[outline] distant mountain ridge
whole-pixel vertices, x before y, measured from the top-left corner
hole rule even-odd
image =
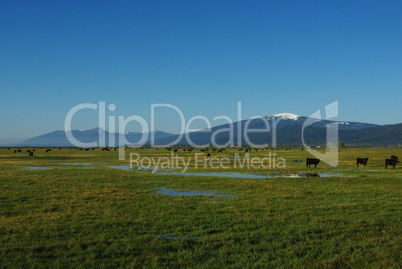
[[[302,145],[301,132],[302,134],[302,127],[308,117],[298,115],[290,113],[282,113],[250,120],[244,120],[231,124],[226,124],[195,132],[188,134],[188,138],[196,145],[204,145],[210,143],[214,139],[218,145],[225,145],[230,141],[229,132],[223,132],[223,130],[233,129],[232,138],[236,142],[240,140],[242,145],[247,146],[248,142],[244,136],[244,130],[247,124],[247,129],[263,130],[270,128],[265,132],[249,132],[248,135],[250,143],[259,145],[266,144],[272,145],[273,127],[275,125],[276,133],[276,139],[277,145]],[[324,120],[315,119],[316,121],[305,129],[305,140],[312,144],[324,143],[326,136],[326,127],[331,124],[338,123],[338,128],[340,133],[349,131],[353,134],[353,131],[382,127],[380,125],[356,122],[348,122]],[[157,140],[156,142],[161,145],[169,144],[178,139],[180,135],[165,137]],[[189,143],[186,137],[182,137],[177,143],[179,145],[188,145]],[[217,132],[219,133],[214,137],[212,136]],[[240,132],[242,137],[237,137]]]
[[[139,143],[143,137],[143,133],[148,133],[147,141],[143,142],[146,144],[150,144],[150,136],[151,132],[125,132],[124,134],[116,132],[112,133],[104,130],[100,128],[93,128],[95,129],[83,130],[76,130],[62,131],[60,130],[48,133],[28,139],[22,142],[12,145],[15,146],[37,146],[60,147],[75,147],[67,138],[66,133],[71,132],[71,133],[75,139],[82,143],[90,143],[98,141],[100,136],[102,141],[106,141],[104,146],[111,146],[111,144],[118,146],[120,141],[127,141],[132,144]],[[160,131],[155,131],[154,134],[155,139],[158,139],[169,136],[172,136],[172,134]],[[99,137],[99,132],[101,134]]]
[[[201,146],[211,144],[212,141],[221,146],[238,146],[239,140],[243,146],[248,146],[250,142],[259,145],[265,144],[272,145],[274,135],[276,134],[276,145],[302,145],[302,132],[303,124],[310,118],[290,113],[281,113],[250,120],[244,120],[230,124],[225,124],[213,127],[212,128],[181,135],[176,135],[160,131],[154,131],[155,144],[162,146],[177,141],[175,145],[182,146],[186,146],[190,145],[187,136],[194,145]],[[304,140],[308,145],[325,144],[327,130],[327,126],[337,123],[339,132],[339,140],[344,142],[345,144],[350,143],[362,145],[397,144],[402,142],[402,123],[391,125],[379,125],[366,123],[324,120],[316,119],[315,122],[308,126],[304,130]],[[130,144],[150,145],[151,141],[149,132],[147,138],[141,140],[144,132],[111,133],[99,128],[95,128],[84,131],[79,130],[65,131],[56,131],[28,139],[12,146],[56,146],[71,147],[73,146],[67,138],[65,133],[70,132],[76,140],[82,143],[89,143],[98,141],[101,132],[101,139],[105,144],[99,146],[118,146],[120,141],[126,141]],[[246,127],[250,130],[258,130],[248,132],[248,142],[244,135],[244,131]],[[272,130],[275,126],[275,132]]]

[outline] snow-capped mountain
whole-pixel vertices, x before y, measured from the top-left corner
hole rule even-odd
[[[338,130],[351,130],[371,128],[377,127],[380,125],[366,123],[356,122],[352,122],[336,121],[321,119],[315,119],[316,121],[310,126],[315,127],[325,127],[330,124],[338,123]],[[274,114],[266,117],[266,119],[270,121],[274,120],[277,124],[276,127],[278,128],[291,125],[299,125],[304,123],[309,118],[304,116],[297,115],[292,113],[282,113],[278,114]]]
[[[275,129],[278,144],[300,145],[302,140],[301,135],[304,130],[304,138],[313,143],[322,143],[326,137],[327,127],[331,124],[337,123],[339,131],[339,138],[345,142],[352,141],[364,141],[364,143],[371,143],[383,141],[391,142],[396,141],[402,142],[401,136],[402,131],[397,131],[402,128],[402,124],[383,126],[368,123],[336,121],[316,119],[314,123],[303,129],[303,124],[310,118],[290,113],[281,113],[249,120],[244,120],[230,124],[226,124],[213,127],[209,130],[205,130],[189,133],[190,143],[184,135],[180,140],[179,135],[175,135],[159,131],[153,133],[157,145],[166,145],[174,141],[178,141],[175,145],[187,145],[191,144],[202,145],[210,144],[212,140],[219,145],[228,145],[227,142],[231,139],[235,141],[242,141],[242,146],[248,143],[244,135],[246,127],[248,137],[252,143],[257,144],[271,143],[273,134]],[[140,132],[111,133],[99,128],[84,131],[74,130],[70,131],[74,138],[83,143],[87,143],[98,141],[99,133],[103,134],[107,145],[114,137],[115,145],[118,146],[119,138],[124,138],[131,144],[135,144],[142,143],[146,145],[150,143],[150,131]],[[72,146],[66,137],[66,131],[55,131],[23,141],[15,146]],[[233,130],[231,135],[228,130]],[[231,144],[230,145],[235,146],[238,144]],[[261,130],[257,133],[255,130]],[[366,140],[365,137],[371,137]]]
[[[289,119],[294,120],[298,120],[301,116],[291,113],[282,113],[278,114],[274,114],[270,116],[266,117],[268,118],[272,118],[272,117],[285,119],[285,120]]]

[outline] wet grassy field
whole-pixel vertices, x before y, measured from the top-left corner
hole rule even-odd
[[[191,152],[180,150],[173,154],[176,159],[183,158],[189,164],[189,168],[168,166],[168,160],[172,159],[172,151],[161,149],[126,150],[124,161],[119,161],[119,151],[56,149],[47,152],[43,149],[36,150],[31,158],[24,148],[20,154],[4,148],[0,150],[0,268],[17,267],[198,267],[218,268],[227,267],[317,267],[341,268],[356,267],[400,267],[401,254],[401,193],[402,165],[385,169],[384,160],[392,155],[402,156],[402,149],[342,149],[339,153],[339,166],[335,169],[322,162],[315,168],[306,169],[305,160],[312,155],[300,149],[250,152],[246,153],[234,149],[211,153],[212,159],[228,159],[227,168],[216,169],[205,159],[206,153],[195,150]],[[271,160],[271,167],[246,166],[253,158]],[[356,168],[356,157],[369,158],[367,167]],[[304,177],[311,172],[317,172],[322,177]],[[130,169],[130,152],[137,163]],[[151,158],[161,161],[157,170]],[[234,164],[240,159],[244,166]]]

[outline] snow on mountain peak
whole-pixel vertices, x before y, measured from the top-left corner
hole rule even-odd
[[[297,119],[301,116],[295,114],[289,113],[282,113],[278,114],[274,114],[270,116],[279,117],[283,117],[281,118],[286,119],[299,120]]]

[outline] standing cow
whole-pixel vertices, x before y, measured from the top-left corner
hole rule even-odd
[[[387,166],[389,165],[393,166],[394,170],[397,163],[399,163],[399,160],[397,156],[393,155],[392,154],[391,159],[386,159],[385,162],[385,168],[389,167]]]
[[[306,167],[310,168],[310,165],[315,165],[315,169],[320,162],[320,159],[308,158],[306,160]]]
[[[358,168],[360,163],[361,164],[365,166],[366,166],[369,158],[357,158],[357,161],[356,164]]]

